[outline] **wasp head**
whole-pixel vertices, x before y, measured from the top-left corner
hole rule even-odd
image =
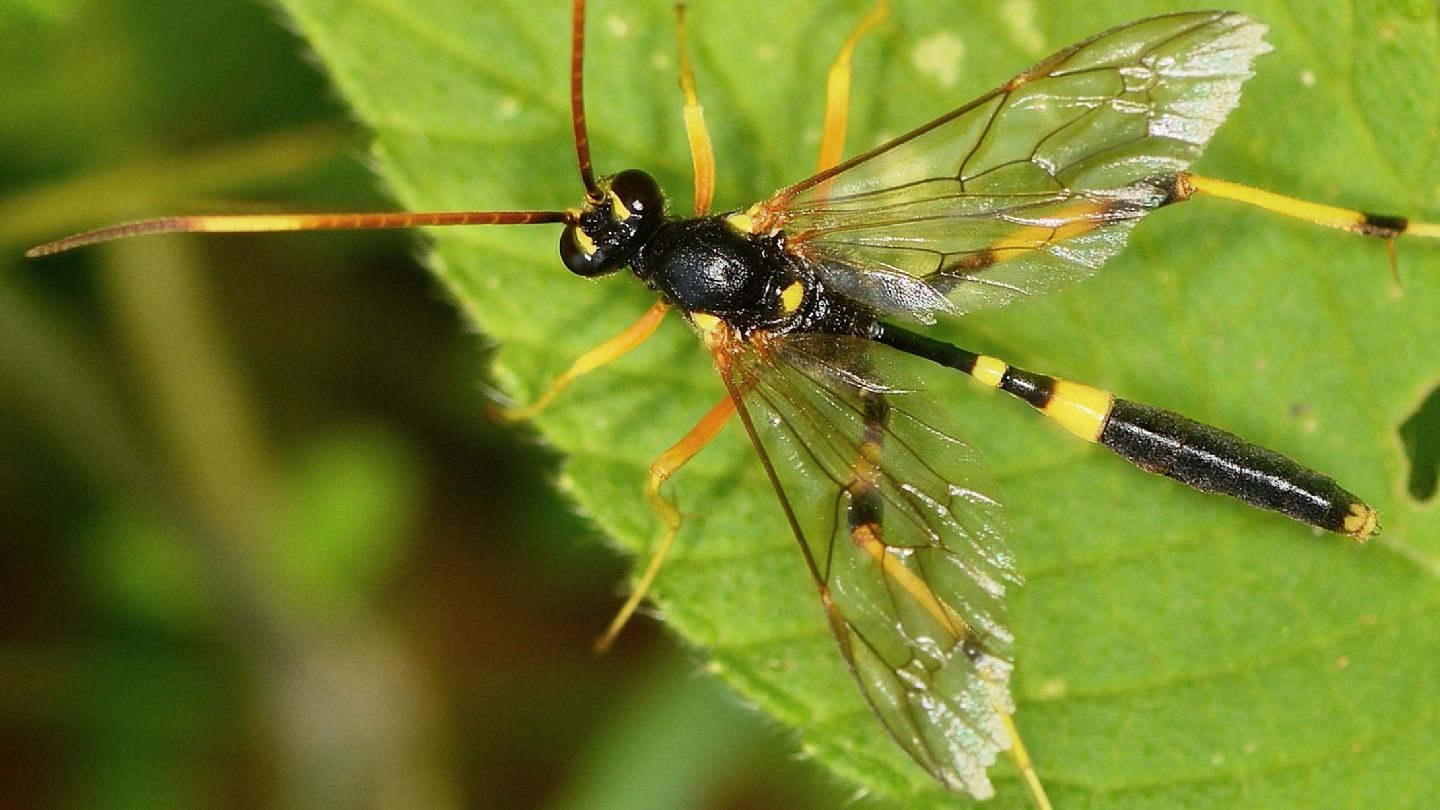
[[[572,222],[565,228],[560,241],[560,255],[567,268],[579,276],[593,277],[611,273],[625,266],[639,249],[653,234],[664,217],[664,196],[655,179],[643,170],[629,169],[602,179],[598,181],[599,200],[587,198],[583,207],[575,212]]]

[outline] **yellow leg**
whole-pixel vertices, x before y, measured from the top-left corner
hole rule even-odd
[[[1011,755],[1020,771],[1035,804],[1038,810],[1053,810],[1050,802],[1027,750],[1024,745],[1012,716],[1007,712],[996,707],[1011,739]]]
[[[1405,235],[1426,238],[1440,238],[1440,224],[1412,222],[1403,217],[1368,213],[1311,202],[1232,182],[1188,173],[1180,173],[1164,180],[1171,192],[1164,205],[1187,201],[1197,194],[1236,201],[1299,220],[1386,240],[1394,268],[1394,240]],[[1010,234],[962,258],[938,272],[946,276],[976,274],[1005,261],[1068,239],[1074,238],[1111,224],[1115,203],[1082,200],[1047,214],[1048,224],[1019,226]]]
[[[1186,200],[1192,195],[1208,195],[1251,205],[1291,218],[1385,240],[1385,254],[1390,260],[1390,274],[1400,278],[1400,265],[1395,257],[1395,240],[1403,236],[1419,236],[1424,239],[1440,239],[1440,223],[1411,221],[1404,217],[1326,205],[1286,196],[1238,183],[1183,172],[1175,179],[1176,200]]]
[[[878,0],[875,6],[857,25],[842,45],[840,52],[828,71],[825,115],[819,156],[816,172],[822,172],[838,164],[841,160],[848,121],[849,94],[852,73],[851,64],[854,52],[860,40],[871,30],[885,20],[889,13],[889,0]]]
[[[715,174],[715,162],[712,144],[703,118],[703,109],[699,103],[695,85],[693,72],[688,55],[685,22],[685,7],[683,3],[676,5],[676,26],[680,73],[679,82],[685,101],[683,115],[692,156],[695,196],[694,213],[697,217],[705,215],[709,210],[713,197]]]
[[[655,333],[670,305],[661,299],[631,325],[618,334],[580,356],[565,371],[558,375],[540,396],[528,406],[517,409],[495,409],[491,412],[499,418],[509,421],[518,421],[531,418],[544,409],[577,378],[622,356],[641,344]]]
[[[608,649],[640,604],[658,573],[682,522],[682,516],[679,510],[663,496],[660,490],[665,481],[713,440],[735,411],[734,401],[727,397],[709,411],[687,434],[664,453],[652,464],[647,483],[647,497],[652,507],[661,517],[665,525],[665,533],[655,548],[648,563],[631,594],[596,644],[597,650],[603,652]]]
[[[1402,234],[1424,238],[1440,238],[1440,224],[1413,222],[1402,216],[1369,213],[1311,202],[1233,182],[1186,173],[1177,175],[1176,199],[1181,202],[1196,193],[1239,202],[1289,217],[1324,226],[1382,239],[1387,242],[1387,254],[1392,274],[1398,281],[1398,263],[1394,243]]]
[[[1369,213],[1311,202],[1232,182],[1188,173],[1181,173],[1177,179],[1178,199],[1186,199],[1194,193],[1232,200],[1293,218],[1324,226],[1389,240],[1405,235],[1427,238],[1440,238],[1440,224],[1411,222],[1404,217]]]

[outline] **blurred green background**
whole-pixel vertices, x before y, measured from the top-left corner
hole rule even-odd
[[[137,0],[30,0],[0,10],[0,256],[0,718],[0,806],[260,806],[751,807],[834,806],[846,795],[793,757],[785,735],[741,708],[645,620],[634,623],[608,658],[594,657],[590,644],[613,610],[626,567],[547,485],[557,461],[525,432],[484,418],[486,343],[466,327],[418,263],[415,236],[399,233],[145,240],[24,263],[22,249],[64,233],[157,212],[248,210],[234,200],[266,200],[294,210],[391,208],[363,161],[365,141],[274,9],[240,0],[203,0],[157,7]]]

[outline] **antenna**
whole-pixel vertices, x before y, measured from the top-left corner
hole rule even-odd
[[[307,214],[205,215],[173,216],[123,223],[73,235],[32,248],[24,254],[30,258],[45,256],[97,243],[146,234],[183,232],[232,233],[404,228],[430,226],[499,224],[569,223],[574,215],[564,211],[473,211],[466,212],[325,213]]]
[[[280,214],[230,215],[181,215],[128,222],[79,233],[31,248],[25,255],[30,258],[46,256],[102,242],[148,234],[187,232],[220,233],[243,233],[364,229],[385,229],[436,226],[557,223],[576,224],[578,211],[537,211],[498,211]],[[572,118],[578,164],[588,200],[598,203],[603,197],[594,176],[590,155],[583,100],[583,69],[585,0],[573,0],[570,75]]]
[[[571,67],[570,75],[572,118],[576,150],[580,173],[589,201],[597,203],[603,198],[595,180],[590,155],[583,97],[583,66],[585,11],[585,0],[573,0],[572,6]]]

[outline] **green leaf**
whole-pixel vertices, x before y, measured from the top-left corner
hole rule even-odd
[[[1366,548],[1142,474],[965,380],[934,382],[954,410],[940,418],[979,447],[998,474],[1013,521],[1013,542],[1027,585],[1015,599],[1017,719],[1057,805],[1413,806],[1440,781],[1433,728],[1440,717],[1440,584],[1440,511],[1407,498],[1408,466],[1396,431],[1440,378],[1440,247],[1419,241],[1398,245],[1404,288],[1391,283],[1383,245],[1219,202],[1200,201],[1161,212],[1139,228],[1133,246],[1090,283],[941,329],[966,345],[1216,423],[1332,474],[1380,509],[1385,534]],[[568,4],[504,0],[283,0],[360,118],[374,130],[377,163],[401,203],[411,209],[560,208],[580,201],[567,106]],[[1435,6],[1422,2],[1303,3],[1236,2],[1271,26],[1274,46],[1198,170],[1326,202],[1440,218],[1440,98],[1431,79],[1440,69]],[[844,670],[797,552],[744,438],[732,426],[670,485],[688,520],[652,595],[671,627],[707,654],[714,670],[767,712],[801,729],[804,749],[867,788],[917,806],[952,802],[885,737]],[[866,3],[694,3],[691,18],[696,76],[719,160],[717,207],[739,208],[813,170],[827,64]],[[1180,2],[948,4],[913,1],[859,49],[850,152],[956,107],[1057,47]],[[675,318],[640,350],[581,381],[536,423],[568,460],[562,485],[622,548],[642,555],[660,531],[641,494],[646,466],[723,394],[698,340]],[[572,359],[636,318],[652,296],[621,279],[582,284],[556,261],[556,227],[437,231],[431,265],[479,327],[502,343],[495,375],[521,403]],[[678,211],[689,210],[689,162],[676,87],[673,15],[668,0],[595,0],[590,15],[586,86],[593,153],[601,173],[639,165],[658,175]],[[994,770],[1004,805],[1027,801],[1008,762]]]

